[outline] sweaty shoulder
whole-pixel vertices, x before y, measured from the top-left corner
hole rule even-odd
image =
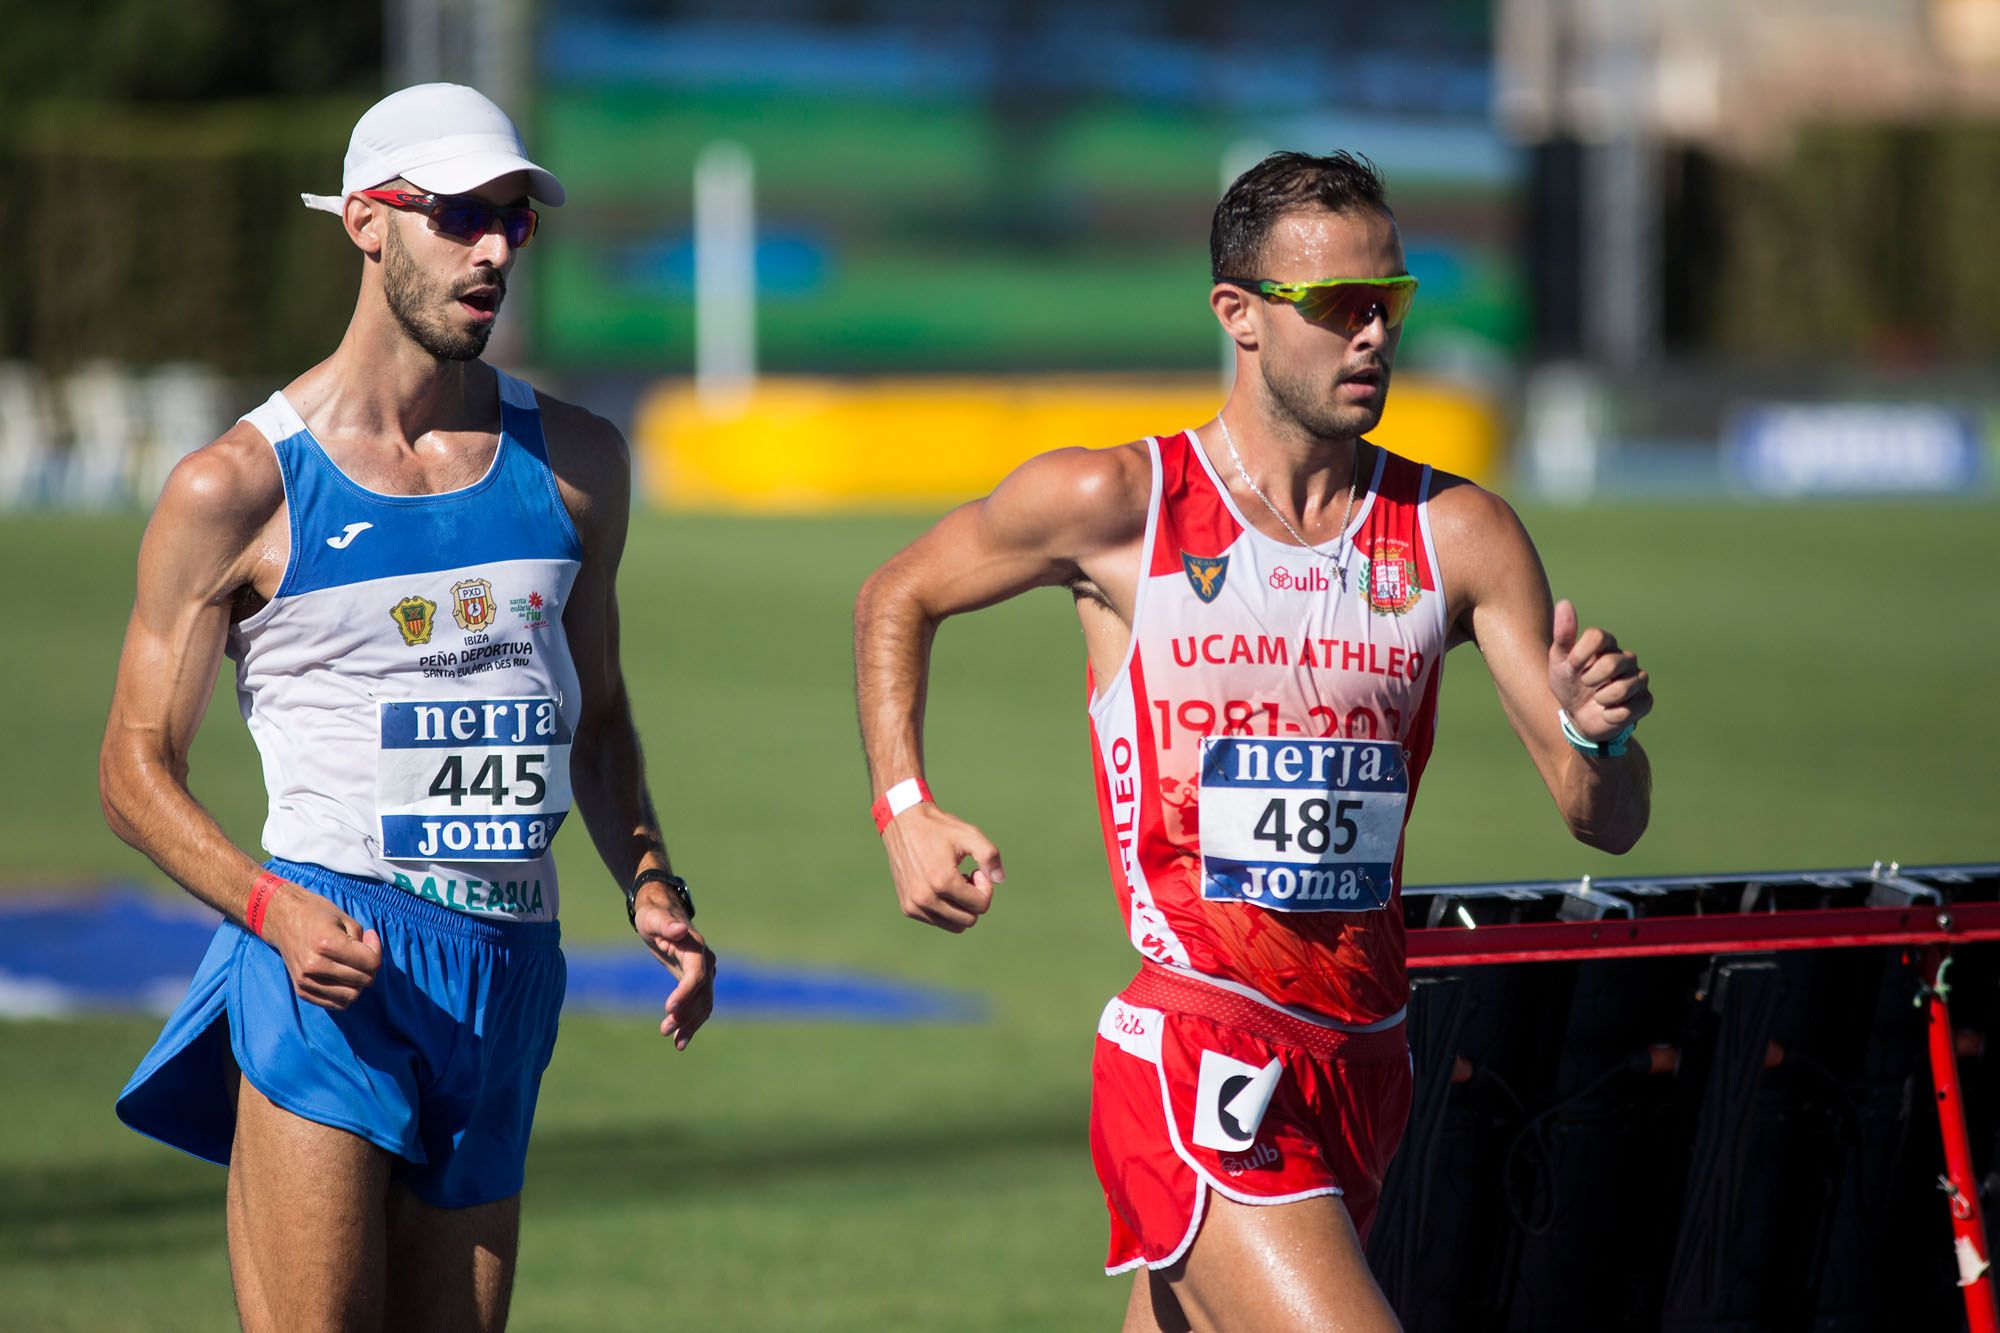
[[[213,603],[230,602],[244,615],[275,593],[289,554],[283,477],[274,452],[259,430],[240,422],[216,440],[182,458],[169,475],[150,520],[141,549],[142,588],[148,578],[173,589],[175,595]]]
[[[1442,543],[1448,531],[1455,538],[1465,538],[1476,542],[1491,534],[1497,528],[1520,528],[1519,520],[1506,500],[1464,477],[1434,469],[1430,493],[1430,516],[1434,536]]]
[[[622,534],[630,502],[631,471],[630,452],[622,432],[606,419],[586,409],[537,390],[537,396],[549,458],[565,504],[587,545],[591,544],[600,525],[611,524]]]
[[[566,483],[587,487],[610,480],[625,486],[630,472],[630,453],[623,434],[610,421],[584,408],[537,390],[537,398],[552,466]]]
[[[1463,615],[1497,592],[1517,583],[1545,581],[1535,549],[1517,514],[1504,498],[1458,475],[1434,471],[1429,508],[1431,529],[1450,606],[1450,619],[1456,629]]]
[[[277,515],[284,502],[284,483],[276,455],[261,432],[247,422],[239,422],[219,438],[185,456],[170,472],[155,510],[155,523],[165,521],[177,526],[197,527],[214,538],[254,537]]]
[[[1067,448],[1039,454],[1021,465],[1003,481],[986,503],[990,518],[1044,537],[1063,537],[1076,553],[1133,540],[1144,533],[1152,482],[1150,452],[1143,441],[1103,449]]]

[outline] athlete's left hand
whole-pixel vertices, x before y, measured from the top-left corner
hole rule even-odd
[[[1594,626],[1579,633],[1576,609],[1566,598],[1555,605],[1548,675],[1550,689],[1579,732],[1588,739],[1603,742],[1647,715],[1653,707],[1648,674],[1639,667],[1636,655],[1621,649],[1612,634]]]
[[[665,1001],[665,1014],[660,1030],[662,1035],[672,1039],[677,1050],[684,1050],[712,1011],[716,956],[665,890],[651,884],[641,889],[634,915],[634,927],[647,946],[678,978],[678,985]]]

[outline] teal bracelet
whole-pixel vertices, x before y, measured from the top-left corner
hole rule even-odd
[[[1581,753],[1594,756],[1621,757],[1627,752],[1628,742],[1636,730],[1637,722],[1629,723],[1605,742],[1592,741],[1581,733],[1565,710],[1559,709],[1559,722],[1565,738],[1571,746]]]

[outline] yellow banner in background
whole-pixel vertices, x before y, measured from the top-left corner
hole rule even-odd
[[[1201,424],[1213,416],[1224,397],[1215,377],[1021,377],[873,379],[765,378],[727,408],[703,404],[690,381],[666,381],[642,397],[635,431],[646,495],[661,507],[757,513],[941,509],[986,493],[1015,466],[1036,453],[1067,446],[1104,447]],[[1498,463],[1500,425],[1496,406],[1484,394],[1411,376],[1396,379],[1384,421],[1368,438],[1397,452],[1483,482]]]

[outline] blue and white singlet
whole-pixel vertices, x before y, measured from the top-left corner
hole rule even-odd
[[[580,563],[581,545],[551,470],[533,388],[498,371],[502,411],[500,443],[485,477],[465,488],[437,495],[389,496],[362,488],[338,469],[281,392],[244,417],[268,438],[282,466],[292,546],[282,582],[269,604],[231,629],[227,651],[237,664],[238,701],[260,752],[270,804],[262,842],[272,856],[391,884],[469,915],[550,921],[559,900],[550,843],[571,804],[569,758],[580,693],[561,620]]]

